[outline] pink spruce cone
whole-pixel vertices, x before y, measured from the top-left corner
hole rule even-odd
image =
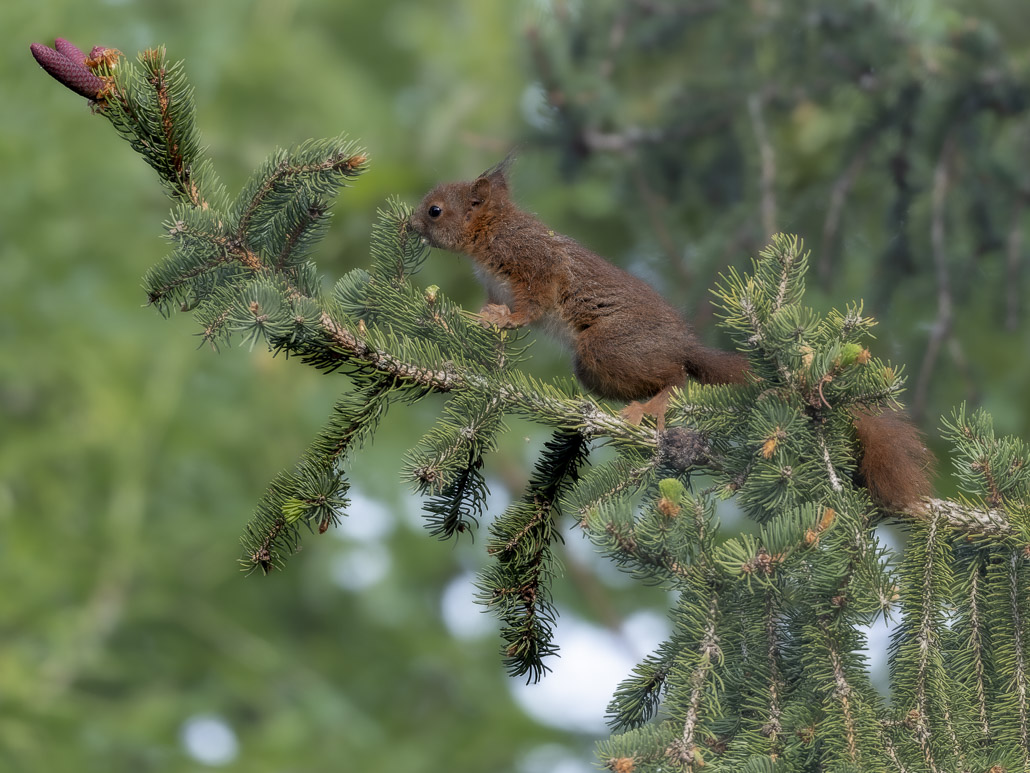
[[[62,38],[55,39],[55,47],[57,52],[76,63],[85,63],[86,58],[86,54],[72,43]]]
[[[78,48],[60,38],[55,44],[59,50],[37,43],[31,44],[30,49],[37,62],[53,77],[74,92],[90,99],[98,99],[105,87],[104,81],[89,70],[85,64],[85,56]]]

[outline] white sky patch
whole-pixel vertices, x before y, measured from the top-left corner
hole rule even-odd
[[[580,528],[575,528],[570,531],[565,528],[566,521],[560,521],[558,527],[563,529],[562,533],[565,540],[565,547],[570,558],[588,567],[607,587],[616,588],[630,587],[636,581],[627,573],[618,568],[612,560],[599,552],[597,548]]]
[[[867,660],[866,669],[873,685],[882,695],[887,695],[889,691],[889,676],[888,649],[891,636],[899,621],[886,621],[881,616],[869,626],[863,626],[858,629],[866,635],[866,649],[865,653]]]
[[[860,626],[858,630],[866,636],[866,648],[863,652],[866,658],[866,669],[873,685],[882,695],[887,696],[890,692],[888,653],[891,637],[899,624],[896,605],[895,605],[893,619],[888,620],[879,615],[869,626]],[[876,528],[874,532],[880,543],[892,553],[896,561],[905,548],[905,539],[903,534],[895,525],[883,524]]]
[[[348,494],[350,504],[345,514],[341,514],[340,525],[332,531],[338,538],[366,542],[385,539],[396,527],[396,518],[387,506],[381,501],[367,496],[357,489],[352,489]]]
[[[749,531],[756,525],[745,514],[734,499],[716,501],[716,521],[723,533],[733,533],[739,531]]]
[[[671,631],[671,624],[667,615],[651,609],[644,609],[629,616],[624,622],[622,628],[622,633],[637,654],[639,660],[655,651],[661,642],[669,638]]]
[[[185,721],[180,730],[180,740],[188,755],[196,761],[209,766],[222,766],[234,761],[238,755],[239,746],[236,734],[230,726],[222,717],[215,715],[194,715]]]
[[[496,634],[497,625],[493,617],[487,613],[485,607],[474,602],[477,591],[474,585],[476,574],[470,571],[461,574],[451,580],[445,588],[441,597],[441,608],[443,620],[450,634],[460,640],[473,640]]]
[[[338,587],[350,591],[362,591],[380,582],[389,572],[392,562],[391,553],[379,542],[368,542],[352,549],[341,551],[333,560],[330,566],[331,579]]]
[[[532,685],[513,679],[509,683],[514,699],[529,716],[544,724],[570,731],[596,735],[607,734],[605,718],[607,706],[618,685],[641,659],[656,648],[668,626],[656,612],[644,611],[635,614],[627,620],[621,636],[569,614],[561,613],[558,621],[555,640],[560,649],[560,656],[549,661],[551,670],[538,684]]]
[[[555,112],[553,108],[548,102],[544,87],[538,82],[533,82],[526,86],[520,98],[520,109],[523,119],[534,128],[542,130],[550,128],[553,124]]]
[[[902,535],[898,527],[892,524],[881,524],[874,529],[874,533],[883,546],[890,550],[898,558],[904,549],[905,545]]]

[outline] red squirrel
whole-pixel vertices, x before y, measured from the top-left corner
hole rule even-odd
[[[706,384],[744,383],[750,370],[745,356],[705,346],[678,312],[651,286],[612,264],[575,241],[551,229],[511,201],[506,177],[507,159],[472,181],[441,184],[428,192],[412,215],[408,224],[428,245],[469,256],[489,296],[479,315],[484,323],[510,329],[531,324],[542,328],[566,344],[572,353],[575,377],[587,390],[603,398],[633,402],[623,410],[623,416],[637,424],[644,414],[655,415],[662,427],[670,391],[690,378]],[[920,499],[931,494],[930,476],[932,458],[916,428],[896,412],[855,412],[855,425],[862,451],[858,474],[875,501],[893,511],[918,506]]]

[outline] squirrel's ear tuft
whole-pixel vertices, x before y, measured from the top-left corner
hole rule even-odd
[[[489,179],[494,188],[506,191],[508,190],[507,177],[508,171],[516,159],[515,149],[511,149],[502,161],[487,170],[480,175],[480,179]]]

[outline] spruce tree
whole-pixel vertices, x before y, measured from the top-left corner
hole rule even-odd
[[[321,370],[346,374],[345,390],[302,458],[272,481],[243,534],[242,566],[249,572],[283,570],[303,537],[324,533],[347,512],[348,462],[373,435],[384,412],[435,392],[450,398],[436,424],[411,451],[402,475],[425,497],[426,526],[438,538],[461,538],[489,514],[488,567],[479,577],[480,601],[501,620],[501,655],[510,674],[536,681],[548,668],[557,618],[549,590],[561,578],[552,550],[566,518],[579,526],[605,555],[635,578],[676,592],[671,635],[625,679],[609,706],[612,735],[597,749],[601,764],[612,771],[1009,771],[1030,769],[1030,606],[1030,453],[1019,439],[995,436],[988,414],[959,407],[943,422],[963,496],[955,500],[931,499],[906,512],[883,513],[855,482],[856,448],[851,410],[892,408],[902,391],[903,374],[868,349],[874,322],[857,303],[823,315],[803,305],[809,256],[799,238],[778,234],[746,271],[727,271],[715,289],[717,313],[756,376],[747,386],[686,386],[673,397],[666,428],[632,424],[570,383],[535,380],[518,334],[486,329],[433,285],[423,290],[412,282],[427,252],[407,226],[409,210],[400,200],[386,203],[372,232],[369,261],[325,290],[310,256],[326,230],[332,201],[368,164],[367,154],[345,136],[276,151],[234,198],[221,188],[199,141],[190,90],[181,63],[169,63],[162,48],[144,51],[134,63],[109,48],[85,54],[61,39],[54,50],[34,44],[33,53],[47,71],[90,103],[156,171],[174,204],[166,229],[171,253],[143,278],[148,302],[160,312],[193,311],[202,341],[217,348],[232,340],[289,355]],[[509,416],[528,417],[552,430],[524,494],[503,513],[487,513],[483,468]],[[863,625],[882,614],[900,620],[890,652],[891,695],[880,696],[863,666]],[[719,502],[732,498],[754,526],[743,535],[720,534]],[[907,548],[897,559],[879,541],[874,528],[888,518],[908,530]],[[612,460],[590,467],[590,455],[602,445],[615,451]]]
[[[1028,42],[1016,8],[997,3],[943,2],[930,4],[857,0],[731,3],[598,0],[588,5],[560,2],[528,30],[530,76],[538,101],[527,141],[555,154],[567,178],[602,182],[610,217],[606,237],[631,243],[626,252],[669,281],[673,300],[701,309],[709,287],[733,254],[755,253],[779,230],[803,233],[816,251],[812,279],[828,304],[832,293],[862,296],[886,327],[884,341],[911,366],[908,403],[914,416],[931,421],[956,401],[998,392],[977,369],[997,345],[1008,367],[1023,368],[1007,354],[1012,343],[1025,349],[1027,277],[1022,256],[1030,183],[1023,162],[1030,133],[1030,71],[1025,53]]]

